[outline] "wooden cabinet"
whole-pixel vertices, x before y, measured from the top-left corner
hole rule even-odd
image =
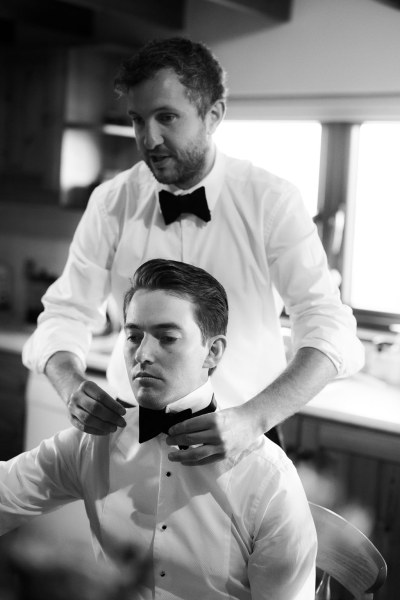
[[[27,377],[27,371],[22,364],[20,355],[12,352],[0,351],[0,460],[7,460],[23,451],[25,420],[25,393]]]
[[[386,584],[377,595],[377,600],[397,600],[399,596],[400,582],[400,435],[299,414],[286,421],[283,428],[287,451],[298,469],[310,501],[322,504],[341,514],[356,525],[372,539],[383,555],[388,565],[388,578]]]
[[[0,124],[4,133],[0,138],[0,198],[4,201],[19,201],[44,204],[55,203],[71,206],[84,207],[94,186],[117,172],[129,167],[139,159],[134,138],[126,138],[127,127],[120,136],[114,132],[110,135],[104,125],[109,124],[129,125],[125,113],[125,100],[118,98],[113,89],[113,79],[122,57],[129,55],[130,51],[108,46],[80,46],[68,48],[26,47],[17,49],[5,49],[0,59],[0,74],[3,84],[0,91]]]
[[[60,146],[65,89],[66,56],[64,50],[37,48],[26,48],[15,50],[3,50],[0,65],[0,72],[2,83],[0,97],[0,109],[3,133],[0,139],[0,180],[2,195],[10,200],[23,198],[27,200],[34,195],[43,203],[54,201],[59,190]]]
[[[118,50],[90,47],[70,49],[68,57],[68,72],[66,94],[65,119],[62,141],[61,180],[61,202],[62,206],[84,208],[93,188],[101,182],[130,167],[140,159],[137,150],[132,128],[126,114],[125,98],[119,98],[113,88],[113,81],[122,58],[129,53],[123,54]]]

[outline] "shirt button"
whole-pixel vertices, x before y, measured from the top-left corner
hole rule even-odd
[[[170,477],[172,473],[169,471],[167,471],[166,474],[167,477]]]
[[[161,577],[163,577],[167,574],[166,573],[165,571],[161,571],[160,574]]]
[[[162,530],[166,530],[167,529],[167,525],[163,524],[165,525],[162,525]]]

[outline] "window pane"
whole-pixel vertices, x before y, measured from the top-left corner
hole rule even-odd
[[[215,133],[214,138],[219,148],[228,155],[249,160],[256,165],[290,181],[298,187],[312,216],[317,213],[319,172],[321,143],[321,124],[317,122],[274,121],[238,120],[224,120]]]
[[[350,302],[353,307],[377,312],[400,313],[400,187],[399,168],[400,146],[400,123],[389,123],[364,123],[360,129],[355,201],[353,251],[351,273],[351,293]]]

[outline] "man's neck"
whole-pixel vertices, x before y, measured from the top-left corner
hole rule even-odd
[[[181,398],[167,405],[166,412],[180,412],[187,409],[191,409],[193,412],[197,412],[207,407],[211,402],[213,395],[213,391],[210,380],[209,378],[203,385]]]

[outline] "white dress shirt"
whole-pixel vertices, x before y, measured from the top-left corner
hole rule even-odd
[[[106,560],[109,547],[115,548],[115,539],[137,544],[149,558],[149,578],[139,596],[140,600],[308,600],[314,600],[315,577],[316,533],[303,488],[293,464],[279,447],[262,436],[238,456],[210,464],[188,467],[168,461],[169,447],[164,433],[142,444],[138,444],[138,408],[134,407],[127,412],[127,426],[108,436],[93,436],[70,428],[41,443],[39,447],[0,464],[0,533],[4,533],[35,516],[78,498],[83,498],[93,534],[96,554]],[[175,411],[190,407],[195,412],[208,404],[212,396],[212,386],[208,383],[169,408]]]
[[[293,185],[246,161],[230,158],[217,151],[213,169],[197,187],[204,184],[212,219],[208,224],[193,215],[185,215],[166,227],[159,207],[158,192],[161,188],[143,161],[101,185],[94,191],[75,234],[63,275],[49,288],[43,299],[45,310],[39,317],[37,329],[24,347],[23,361],[28,368],[41,371],[52,354],[62,349],[78,354],[84,366],[91,339],[91,331],[99,328],[104,318],[107,296],[112,293],[122,317],[123,296],[136,269],[145,261],[155,258],[175,259],[202,267],[217,278],[227,290],[230,309],[227,351],[212,380],[221,408],[240,404],[260,392],[284,369],[286,362],[279,320],[282,298],[291,319],[293,350],[308,346],[318,349],[331,359],[341,377],[357,372],[363,363],[363,348],[356,336],[356,323],[350,309],[341,303],[338,288],[330,276],[324,252],[315,227],[296,189]],[[108,376],[114,394],[127,401],[134,400],[124,366],[122,347],[125,336],[121,333],[110,361]]]

